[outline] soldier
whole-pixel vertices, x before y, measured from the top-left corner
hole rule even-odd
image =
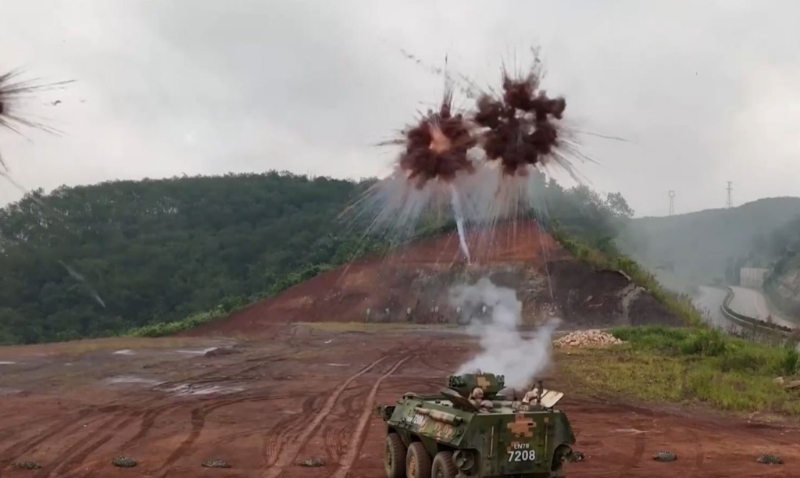
[[[475,387],[470,395],[469,402],[474,406],[479,409],[479,412],[485,412],[491,410],[494,406],[492,401],[488,400],[484,400],[484,393],[483,389],[479,387]]]
[[[483,401],[484,393],[481,387],[475,387],[471,393],[469,399],[470,403],[477,407],[480,407]]]
[[[522,400],[522,404],[528,405],[532,403],[535,403],[538,398],[539,394],[539,390],[538,386],[534,382],[528,387],[529,391],[525,393],[525,394]]]

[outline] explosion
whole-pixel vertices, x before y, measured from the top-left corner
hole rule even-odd
[[[565,98],[549,98],[545,91],[539,89],[541,75],[536,61],[534,68],[521,78],[514,80],[504,68],[502,78],[503,95],[497,99],[486,93],[480,95],[473,110],[453,115],[452,111],[453,91],[452,85],[447,85],[439,111],[428,111],[415,126],[403,131],[403,139],[391,141],[390,144],[405,144],[405,151],[398,158],[397,165],[420,190],[431,180],[437,179],[445,183],[453,183],[458,172],[475,173],[476,166],[468,157],[467,152],[478,145],[483,151],[488,161],[500,161],[503,173],[509,175],[527,175],[526,165],[536,166],[542,164],[559,145],[559,125],[553,120],[561,120],[566,107]]]
[[[568,158],[571,145],[562,137],[565,129],[560,123],[566,109],[566,100],[562,97],[551,98],[540,88],[541,64],[536,55],[532,69],[513,78],[506,69],[502,69],[502,93],[493,95],[486,92],[476,95],[473,107],[459,113],[453,112],[453,81],[447,76],[443,98],[437,111],[430,110],[414,124],[401,132],[401,137],[384,143],[405,147],[396,159],[394,173],[376,184],[365,194],[363,204],[377,211],[372,226],[388,226],[393,234],[410,232],[427,210],[450,202],[458,230],[460,246],[468,262],[470,258],[465,232],[468,223],[492,223],[509,214],[517,214],[521,208],[533,208],[532,171],[545,169],[553,161],[576,178]]]
[[[488,160],[501,161],[503,172],[508,175],[527,174],[526,165],[536,166],[546,159],[558,145],[558,126],[552,119],[561,120],[567,103],[564,98],[549,99],[545,91],[539,91],[539,75],[532,71],[524,79],[514,80],[504,70],[503,75],[503,86],[504,94],[501,100],[493,98],[485,93],[478,99],[474,122],[487,128],[480,140]]]
[[[469,124],[462,114],[452,115],[452,90],[448,87],[445,92],[444,98],[438,112],[430,111],[414,126],[404,132],[406,150],[398,159],[399,168],[406,173],[409,181],[415,181],[417,189],[422,189],[429,181],[436,178],[445,182],[453,181],[459,171],[470,173],[474,172],[474,166],[467,157],[467,151],[476,145],[478,141],[471,132]]]
[[[52,83],[40,83],[35,80],[19,80],[20,71],[10,71],[0,75],[0,127],[5,128],[21,135],[20,127],[28,127],[51,132],[56,131],[43,124],[32,119],[32,117],[23,113],[24,109],[22,105],[26,99],[30,98],[37,93],[48,90],[55,89],[72,82],[72,80]],[[5,170],[6,164],[0,154],[0,164]]]

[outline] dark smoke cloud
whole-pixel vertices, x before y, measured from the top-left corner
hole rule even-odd
[[[437,178],[446,181],[452,181],[458,172],[463,171],[471,173],[474,169],[466,151],[477,145],[478,141],[471,132],[468,120],[461,114],[452,115],[452,90],[448,87],[445,92],[444,98],[438,112],[429,111],[416,126],[404,131],[406,150],[399,158],[400,168],[406,172],[410,181],[416,181],[417,187],[422,188],[430,179]]]
[[[537,58],[532,69],[525,75],[514,78],[504,68],[502,79],[502,95],[493,96],[485,92],[479,96],[473,109],[461,114],[452,114],[452,85],[447,86],[439,112],[428,111],[415,126],[403,131],[404,138],[391,142],[405,145],[405,151],[398,160],[399,166],[420,189],[430,180],[435,178],[449,183],[460,172],[473,173],[474,168],[466,152],[475,146],[479,146],[485,151],[487,161],[499,161],[503,173],[509,175],[527,175],[526,166],[544,165],[559,146],[560,128],[558,121],[562,119],[566,106],[565,98],[551,98],[539,88],[541,75]]]

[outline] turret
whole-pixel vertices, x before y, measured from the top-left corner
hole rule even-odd
[[[496,398],[498,393],[505,388],[505,380],[503,375],[497,375],[490,373],[469,373],[471,374],[451,375],[448,379],[448,388],[454,390],[465,398],[469,398],[472,391],[477,387],[482,388],[485,400],[492,400]]]

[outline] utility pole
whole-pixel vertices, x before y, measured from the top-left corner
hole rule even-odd
[[[727,189],[727,197],[726,208],[731,208],[732,206],[732,182],[728,181],[727,184],[728,184]]]
[[[669,193],[669,216],[675,215],[674,214],[674,200],[675,194],[674,190],[670,190]]]

